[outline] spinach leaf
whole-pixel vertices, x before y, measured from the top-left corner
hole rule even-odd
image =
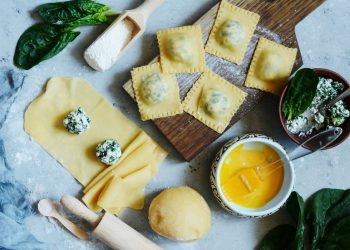
[[[329,209],[327,213],[327,223],[341,218],[350,215],[350,190],[348,189],[349,190],[344,190],[341,200],[336,204]]]
[[[350,247],[350,216],[346,216],[345,218],[340,219],[329,226],[327,226],[325,235],[318,246],[319,249],[324,250],[348,250]]]
[[[66,24],[74,22],[81,19],[85,20],[82,25],[95,24],[99,24],[107,22],[107,16],[103,13],[111,9],[110,7],[92,0],[77,0],[75,1],[71,1],[51,3],[44,4],[40,5],[37,9],[38,13],[43,20],[47,23],[52,24]],[[95,14],[100,14],[96,16]],[[103,18],[100,17],[103,16]]]
[[[315,96],[319,78],[317,74],[314,70],[308,68],[300,69],[292,79],[288,87],[287,91],[282,107],[282,111],[284,115],[288,120],[292,119],[297,116],[301,115],[311,104],[314,97]]]
[[[321,189],[310,197],[309,204],[307,208],[307,212],[306,219],[308,223],[311,227],[311,231],[312,249],[317,249],[317,245],[324,235],[327,224],[333,219],[336,219],[344,215],[349,213],[350,201],[349,197],[349,192],[344,190],[336,189]]]
[[[257,248],[260,250],[282,250],[289,249],[289,247],[293,240],[293,238],[295,234],[295,228],[292,226],[287,224],[283,224],[274,228],[266,234],[264,238],[262,240],[259,247]]]
[[[107,23],[109,19],[108,18],[109,16],[116,15],[120,15],[117,13],[94,13],[96,14],[89,15],[73,21],[67,24],[71,25],[72,27],[76,27],[90,25],[97,25]]]
[[[27,29],[21,36],[17,44],[15,53],[14,58],[14,62],[17,67],[24,69],[29,69],[37,64],[42,61],[50,58],[56,55],[61,51],[72,41],[81,33],[79,32],[75,32],[69,27],[61,25],[37,24]]]
[[[297,192],[293,191],[287,201],[286,206],[287,209],[292,218],[296,225],[295,237],[294,238],[290,245],[289,249],[297,250],[301,250],[304,249],[304,232],[305,228],[304,217],[304,200]]]

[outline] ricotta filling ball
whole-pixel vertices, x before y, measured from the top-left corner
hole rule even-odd
[[[96,156],[99,160],[107,165],[112,165],[116,163],[120,158],[122,154],[122,152],[119,143],[114,139],[109,139],[97,145],[96,150]]]
[[[67,117],[63,120],[63,124],[68,131],[68,132],[76,134],[80,134],[86,131],[90,128],[91,119],[89,117],[83,110],[80,106],[77,109],[69,113]]]

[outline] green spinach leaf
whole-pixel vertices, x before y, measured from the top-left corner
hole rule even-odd
[[[274,228],[266,234],[264,238],[262,240],[260,245],[258,249],[261,250],[284,250],[289,249],[289,247],[293,240],[295,233],[295,228],[292,226],[287,224],[283,224]]]
[[[300,69],[292,79],[288,87],[287,91],[282,107],[282,111],[284,115],[288,120],[292,119],[297,116],[301,115],[311,104],[314,97],[315,96],[319,78],[317,74],[314,70],[307,68],[303,68],[305,69]]]
[[[324,250],[348,250],[350,247],[350,216],[347,216],[327,226],[324,238],[323,237],[318,247],[319,249]]]
[[[304,200],[297,192],[293,191],[287,201],[286,206],[287,209],[292,218],[296,225],[296,229],[294,238],[290,245],[289,249],[296,250],[300,250],[304,249],[304,233],[305,229],[304,208]]]
[[[39,6],[37,10],[40,16],[46,23],[53,24],[67,24],[74,23],[81,19],[85,20],[80,24],[82,25],[99,24],[107,22],[108,20],[105,12],[111,9],[110,7],[92,0],[78,0],[74,1],[70,1],[51,3],[44,4]]]
[[[17,67],[24,69],[29,69],[42,61],[50,58],[56,55],[60,52],[72,41],[81,33],[79,32],[72,31],[72,28],[62,25],[38,24],[27,29],[21,36],[17,44],[15,53],[14,58],[14,62]]]
[[[307,210],[306,220],[311,227],[311,231],[312,249],[317,249],[318,242],[324,237],[326,227],[328,223],[335,219],[337,219],[349,213],[350,203],[349,195],[349,191],[342,190],[338,189],[321,189],[313,195],[310,198]]]

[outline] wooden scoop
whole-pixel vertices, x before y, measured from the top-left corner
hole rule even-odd
[[[94,228],[93,235],[105,243],[113,249],[126,250],[160,250],[161,248],[157,245],[132,228],[115,216],[110,214],[106,212],[103,217],[98,216],[98,215],[91,211],[81,202],[75,198],[68,195],[62,196],[61,202],[65,208],[66,208],[76,215],[79,216],[89,222]]]
[[[43,199],[39,201],[38,205],[38,209],[40,213],[44,216],[56,218],[61,224],[77,237],[85,241],[88,237],[87,233],[75,224],[70,221],[66,218],[59,214],[53,201],[48,199]]]
[[[110,68],[131,45],[143,34],[146,28],[147,20],[154,10],[162,4],[165,0],[145,0],[145,2],[135,9],[125,11],[85,50],[84,57],[87,63],[93,68],[98,71],[104,71]],[[125,21],[126,21],[133,26],[127,39],[122,45],[117,45],[108,39],[105,38],[108,36],[113,36],[113,39],[118,39],[116,35],[114,30],[120,28],[120,24]],[[116,45],[115,49],[111,49],[112,52],[108,54],[100,53],[104,46],[110,48]],[[104,55],[104,59],[97,59],[91,56],[92,55],[96,56],[96,54]],[[107,61],[107,65],[100,60]]]

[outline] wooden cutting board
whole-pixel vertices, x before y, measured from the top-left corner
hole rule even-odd
[[[259,14],[261,18],[254,35],[248,47],[244,61],[241,65],[236,65],[217,57],[207,54],[206,59],[209,68],[216,73],[248,93],[246,100],[232,119],[228,128],[232,126],[256,106],[265,94],[265,93],[259,90],[244,87],[244,83],[252,56],[259,37],[263,36],[269,39],[290,47],[298,48],[295,32],[295,25],[326,0],[227,0],[237,6]],[[176,149],[186,160],[190,160],[199,153],[207,146],[221,135],[208,127],[188,114],[185,113],[177,116],[152,120],[155,124]],[[203,40],[205,44],[215,20],[219,4],[217,4],[195,23],[201,25],[203,34]],[[200,74],[179,74],[177,77],[180,88],[180,93],[182,100],[195,81],[199,78]],[[123,87],[133,99],[135,98],[130,79]],[[302,65],[302,59],[299,51],[297,57],[293,72]],[[151,63],[157,61],[156,57]]]

